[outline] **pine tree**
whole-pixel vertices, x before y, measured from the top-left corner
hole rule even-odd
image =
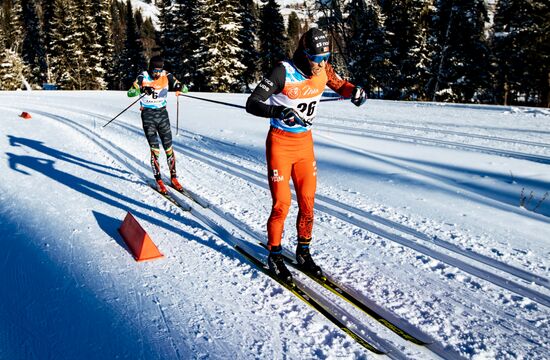
[[[288,22],[287,31],[289,42],[289,49],[296,49],[301,35],[302,35],[302,31],[300,21],[296,12],[292,11],[288,18]]]
[[[82,89],[84,86],[81,76],[81,67],[79,61],[79,55],[75,56],[81,50],[75,34],[77,32],[74,15],[75,10],[73,3],[62,0],[55,0],[51,25],[51,39],[49,59],[51,78],[61,89],[70,90]]]
[[[253,0],[240,0],[241,28],[239,35],[240,46],[242,51],[240,61],[245,67],[245,69],[240,80],[241,88],[248,92],[251,91],[250,85],[258,80],[258,74],[260,58],[256,43],[257,45],[257,37],[256,30],[258,21],[257,18],[257,10]]]
[[[177,0],[177,5],[175,9],[175,16],[174,20],[176,28],[174,42],[175,40],[176,48],[173,70],[177,78],[187,84],[191,88],[196,87],[200,87],[201,80],[197,70],[201,60],[198,55],[201,44],[202,31],[201,29],[203,9],[203,2],[198,0]]]
[[[201,84],[200,88],[207,91],[224,92],[239,90],[239,81],[245,69],[244,65],[238,60],[242,58],[238,35],[241,28],[240,22],[239,5],[239,0],[215,0],[206,3],[205,16],[202,23],[203,25],[202,44],[198,54],[202,61],[197,69],[197,71],[205,82]]]
[[[46,55],[46,61],[47,69],[46,80],[49,84],[52,81],[51,76],[51,71],[50,67],[49,58],[51,53],[51,49],[52,35],[51,37],[52,30],[51,23],[52,25],[54,14],[54,8],[55,0],[42,0],[43,19],[44,39],[44,43]]]
[[[176,0],[173,6],[173,32],[171,36],[171,41],[173,45],[172,51],[163,48],[163,53],[167,62],[171,64],[171,72],[182,82],[186,75],[186,70],[185,61],[192,53],[189,48],[189,44],[194,41],[191,37],[191,29],[193,26],[191,19],[193,18],[195,1],[185,0]]]
[[[112,56],[108,70],[109,70],[105,76],[109,89],[118,90],[124,89],[125,70],[122,66],[122,62],[123,52],[125,48],[125,38],[126,26],[125,22],[126,16],[126,5],[119,1],[112,1],[109,9],[111,20],[109,26],[111,30],[112,52]]]
[[[30,74],[30,70],[17,51],[19,47],[17,43],[11,42],[11,36],[6,33],[5,29],[16,29],[17,17],[16,12],[10,11],[5,12],[6,8],[0,8],[0,90],[15,90],[22,89],[23,85],[27,86],[26,79]]]
[[[122,73],[122,82],[124,88],[129,88],[135,80],[140,72],[146,68],[146,62],[143,53],[143,48],[136,24],[130,0],[127,0],[126,5],[126,35],[125,46],[121,56],[120,62]]]
[[[76,51],[73,55],[76,60],[78,65],[77,70],[79,74],[75,76],[79,79],[79,90],[90,89],[103,89],[107,86],[103,79],[105,71],[101,66],[103,55],[101,51],[101,46],[98,44],[99,40],[94,17],[91,14],[91,9],[89,0],[74,0],[75,8],[75,15],[78,20],[75,24],[76,31],[74,35],[75,40],[78,45]]]
[[[159,11],[159,25],[160,29],[159,34],[159,44],[162,49],[163,56],[167,64],[174,65],[177,61],[179,50],[177,44],[180,38],[176,32],[176,27],[181,20],[177,18],[180,13],[180,8],[184,6],[184,2],[180,0],[176,1],[176,4],[172,4],[172,0],[159,0],[157,4]]]
[[[538,82],[540,90],[540,106],[550,107],[550,3],[543,1],[538,1],[537,3],[539,11],[536,11],[536,17],[541,25],[540,26],[541,31],[539,32],[539,36],[536,43],[539,44],[540,54],[540,59],[539,57],[541,75]]]
[[[375,1],[353,0],[349,5],[348,9],[349,15],[347,21],[351,36],[348,43],[349,59],[349,68],[354,82],[363,86],[368,92],[371,97],[380,97],[380,91],[387,88],[390,81],[391,68],[389,43],[386,37],[386,33],[383,25],[384,21],[380,8]]]
[[[21,21],[24,32],[21,49],[22,57],[25,62],[29,67],[31,71],[29,81],[39,87],[46,81],[47,67],[45,59],[46,53],[44,43],[44,34],[42,29],[42,25],[38,17],[36,0],[21,0]]]
[[[280,8],[275,0],[269,0],[263,7],[261,12],[259,36],[261,56],[262,56],[261,70],[263,74],[269,73],[278,62],[284,59],[287,55],[287,38],[285,32],[284,20],[280,12]]]
[[[23,61],[21,57],[13,50],[9,49],[4,49],[6,50],[0,54],[1,67],[0,65],[0,90],[16,90],[21,89],[25,78],[27,77],[30,72],[27,65]]]
[[[22,12],[20,3],[16,0],[4,0],[2,7],[3,15],[2,26],[4,30],[5,43],[6,47],[15,51],[20,51],[21,39],[23,38],[22,33],[22,28],[21,24],[20,15]]]
[[[382,7],[382,11],[385,17],[384,23],[391,49],[389,61],[393,64],[390,76],[390,82],[387,86],[385,92],[385,98],[394,99],[408,99],[418,96],[418,88],[417,83],[420,76],[418,65],[425,54],[422,54],[425,32],[423,32],[421,19],[426,0],[385,0]]]
[[[540,1],[501,0],[497,5],[492,36],[493,62],[493,70],[495,86],[494,93],[496,102],[507,105],[517,103],[540,105],[547,105],[549,73],[548,28],[550,21],[548,17],[550,5]]]
[[[156,39],[157,33],[154,26],[151,18],[147,17],[141,24],[139,28],[140,37],[143,45],[145,57],[149,58],[155,54],[158,49],[158,44],[156,43]],[[141,12],[136,13],[141,16]]]
[[[424,100],[422,101],[430,100],[426,85],[430,80],[431,74],[431,70],[433,67],[433,59],[431,58],[430,47],[430,30],[434,15],[434,8],[433,4],[435,0],[426,0],[421,11],[420,20],[420,32],[419,36],[420,42],[418,50],[419,56],[416,66],[417,71],[416,80],[412,88],[413,93],[418,95],[418,100]]]
[[[3,10],[4,9],[0,8],[0,61],[6,49],[5,44],[4,29],[3,25],[4,21],[4,17]],[[0,68],[1,66],[1,60],[0,62]]]
[[[91,0],[91,11],[93,18],[93,23],[95,28],[95,32],[98,55],[98,63],[94,65],[100,69],[96,72],[101,75],[101,89],[108,86],[108,80],[106,75],[112,71],[113,63],[113,44],[111,40],[112,36],[111,27],[111,23],[110,0]],[[98,78],[98,84],[100,82]]]
[[[432,62],[431,77],[427,85],[428,91],[434,101],[448,101],[465,102],[478,101],[478,97],[488,86],[488,74],[489,52],[485,34],[485,24],[487,20],[487,10],[484,0],[437,0],[430,45]]]

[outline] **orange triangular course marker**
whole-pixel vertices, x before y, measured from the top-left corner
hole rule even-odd
[[[27,112],[22,112],[19,116],[25,119],[31,119],[31,115]]]
[[[141,261],[150,260],[163,257],[163,254],[160,253],[157,247],[146,232],[132,215],[128,212],[120,228],[118,229],[125,242],[130,249],[136,261]]]

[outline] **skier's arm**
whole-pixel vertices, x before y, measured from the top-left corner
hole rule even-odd
[[[333,90],[342,96],[346,98],[351,98],[351,102],[356,106],[360,106],[365,103],[366,99],[366,94],[364,90],[361,86],[357,86],[343,79],[336,73],[331,65],[327,63],[325,69],[327,74],[328,80],[327,85]]]
[[[335,71],[331,64],[327,62],[325,69],[328,79],[327,83],[328,87],[336,92],[343,97],[347,98],[351,97],[355,85],[341,78]]]
[[[182,84],[172,73],[168,73],[167,77],[169,82],[169,87],[175,91],[176,92],[176,96],[180,96],[180,91],[181,93],[185,93],[189,92],[187,86]]]
[[[280,118],[282,111],[286,108],[283,106],[277,106],[265,104],[265,102],[271,95],[280,93],[284,89],[286,74],[286,70],[283,64],[278,64],[274,69],[269,77],[264,78],[257,86],[249,97],[246,104],[246,111],[251,114],[262,117],[275,118]]]
[[[143,80],[143,75],[139,75],[135,82],[133,83],[132,87],[128,90],[127,95],[129,97],[134,97],[140,95],[141,91],[141,87]]]

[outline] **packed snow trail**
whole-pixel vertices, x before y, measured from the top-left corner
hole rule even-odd
[[[182,212],[144,184],[150,177],[146,143],[141,132],[138,108],[133,108],[103,130],[98,129],[129,103],[122,92],[39,92],[30,94],[0,93],[0,107],[6,116],[2,152],[5,180],[0,186],[2,229],[13,236],[0,261],[3,266],[2,279],[18,302],[0,304],[33,325],[25,347],[52,359],[64,356],[82,357],[82,349],[100,348],[107,357],[136,358],[184,358],[189,354],[205,357],[320,357],[367,358],[374,357],[321,317],[251,267],[228,243],[232,236],[254,243],[262,239],[270,202],[264,174],[263,144],[267,128],[265,120],[246,115],[241,109],[195,101],[181,102],[183,136],[175,137],[178,168],[185,185],[214,205],[214,211],[199,208]],[[337,279],[434,338],[439,347],[464,356],[545,358],[548,353],[548,308],[469,274],[429,255],[436,251],[478,268],[493,263],[484,269],[547,296],[549,242],[541,234],[547,233],[548,221],[528,209],[513,210],[512,202],[504,203],[489,190],[493,187],[512,193],[525,186],[538,197],[549,183],[546,165],[492,155],[378,139],[365,140],[352,131],[347,134],[336,128],[315,132],[317,158],[320,166],[314,256]],[[461,125],[458,131],[466,133],[498,121],[502,134],[512,128],[522,130],[526,141],[544,143],[544,117],[521,114],[507,114],[468,107],[417,108],[414,104],[370,101],[365,109],[355,110],[345,101],[322,104],[322,125],[342,123],[330,114],[350,113],[350,119],[388,122],[405,117],[420,127],[447,119]],[[115,231],[126,210],[136,213],[167,257],[161,261],[136,265]],[[435,355],[412,346],[355,311],[355,317],[410,358],[431,358]],[[442,193],[440,179],[451,185],[458,175],[476,187],[477,196],[462,197],[460,181]],[[25,334],[9,313],[1,312],[0,334]],[[365,153],[376,153],[387,158],[406,155],[408,162],[396,168],[372,161]],[[21,346],[15,347],[0,338],[0,357],[18,358]],[[221,102],[244,103],[245,95],[199,94]],[[428,248],[426,254],[394,242],[393,235]],[[51,286],[22,289],[18,274]],[[64,309],[38,306],[65,295],[70,299]],[[289,216],[284,243],[292,249],[294,208]],[[426,159],[444,161],[461,167],[433,167],[438,171],[427,171]],[[94,319],[69,324],[69,318],[83,319],[89,308]],[[365,224],[389,232],[386,238],[365,228]],[[55,316],[56,329],[37,321]],[[32,113],[32,120],[22,120],[16,116],[23,110]],[[511,170],[515,184],[499,182]],[[352,309],[332,296],[331,301],[353,313]],[[27,253],[26,264],[12,254]],[[101,330],[104,318],[115,324]],[[87,340],[63,334],[88,334]],[[205,211],[203,221],[194,215],[195,211]],[[439,133],[438,140],[457,135]],[[99,301],[83,301],[84,293]],[[23,243],[32,251],[22,252]],[[547,203],[538,210],[548,212]],[[38,274],[24,270],[38,268]],[[542,150],[535,155],[549,156]],[[478,138],[480,142],[498,141]]]

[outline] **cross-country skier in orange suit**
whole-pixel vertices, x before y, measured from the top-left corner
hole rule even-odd
[[[187,87],[179,82],[174,75],[164,70],[164,60],[160,55],[151,57],[147,71],[144,71],[139,75],[127,94],[131,97],[137,96],[143,94],[140,104],[142,123],[144,132],[150,147],[152,169],[157,185],[157,190],[166,195],[168,192],[162,180],[159,159],[160,149],[159,136],[165,151],[171,177],[171,184],[178,191],[184,190],[177,178],[176,171],[176,161],[172,143],[172,136],[171,127],[166,107],[169,88],[176,90],[176,96],[179,96],[180,92],[184,93],[188,91]]]
[[[268,170],[268,180],[273,202],[270,216],[267,225],[269,255],[268,264],[271,271],[284,281],[291,282],[292,278],[283,261],[281,243],[284,225],[290,207],[291,199],[290,178],[292,178],[296,192],[299,209],[297,221],[298,244],[296,251],[296,260],[304,270],[318,276],[322,276],[322,271],[311,258],[309,247],[312,236],[314,199],[316,190],[316,166],[311,128],[322,93],[327,85],[343,97],[349,98],[358,107],[366,101],[366,95],[364,90],[339,77],[328,62],[330,55],[329,40],[323,32],[313,27],[302,36],[292,58],[276,65],[271,74],[260,82],[246,102],[246,111],[254,115],[271,118],[271,125],[266,142],[266,155]]]

